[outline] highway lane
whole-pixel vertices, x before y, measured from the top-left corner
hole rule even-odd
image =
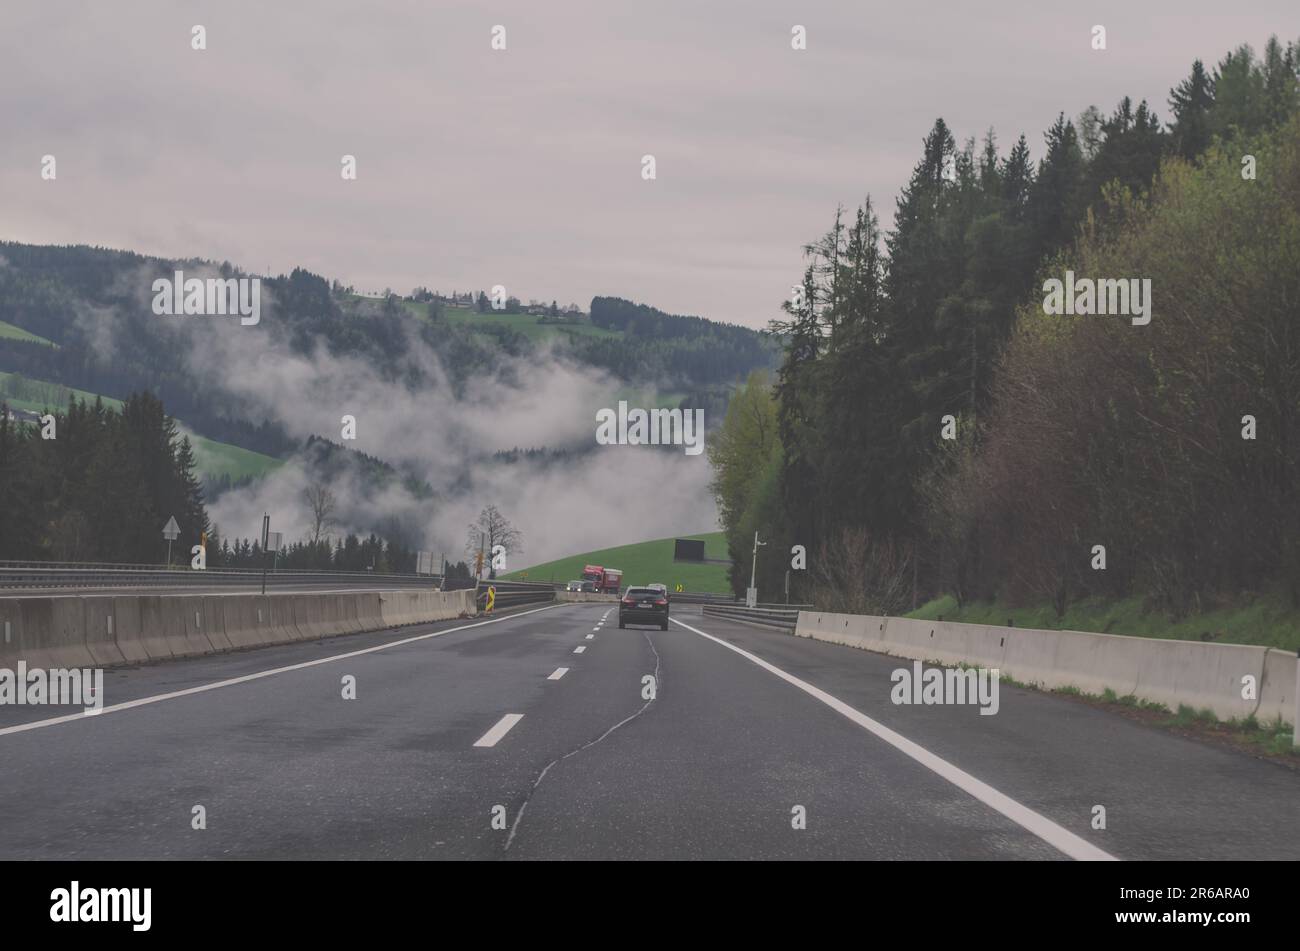
[[[1090,849],[1121,858],[1300,858],[1300,777],[1285,768],[1168,734],[1062,698],[1003,686],[999,715],[981,718],[974,707],[893,706],[889,674],[901,661],[712,618],[679,607],[671,630],[617,630],[611,604],[577,604],[523,611],[485,623],[455,621],[106,672],[108,705],[199,689],[197,693],[13,733],[61,710],[0,707],[1,858],[1064,858]],[[923,762],[726,644],[734,645],[918,744],[943,765]],[[954,782],[953,774],[975,777],[1014,803],[1003,811]],[[1093,806],[1106,806],[1107,830],[1091,829]],[[355,676],[357,700],[342,699],[343,675]],[[206,809],[207,829],[192,829],[193,806]],[[278,669],[283,671],[207,690],[203,687]],[[1026,815],[1039,814],[1048,831],[1026,828]],[[806,829],[791,826],[796,806],[806,812]],[[656,677],[654,700],[645,699],[647,676]]]

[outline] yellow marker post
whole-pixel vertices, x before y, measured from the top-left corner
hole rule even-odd
[[[495,587],[490,585],[487,589],[487,596],[485,612],[490,614],[493,610],[495,598]]]

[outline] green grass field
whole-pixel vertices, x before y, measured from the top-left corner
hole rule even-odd
[[[261,475],[280,467],[284,461],[267,455],[199,436],[178,420],[178,431],[190,438],[193,447],[197,471],[201,477],[229,475],[233,479],[249,475]],[[66,410],[70,395],[93,404],[96,394],[50,382],[23,378],[15,380],[15,374],[0,372],[0,398],[13,408],[36,412],[42,412],[48,409]],[[102,396],[104,406],[120,411],[123,401]]]
[[[1278,597],[1262,596],[1234,605],[1221,607],[1176,621],[1159,612],[1144,610],[1141,599],[1133,598],[1117,602],[1083,601],[1070,605],[1064,617],[1058,619],[1050,605],[1014,608],[998,602],[985,602],[970,604],[959,610],[953,597],[945,596],[929,602],[907,616],[911,617],[1003,625],[1012,618],[1016,627],[1094,632],[1133,636],[1269,646],[1295,651],[1300,649],[1300,612]]]
[[[474,328],[481,328],[493,325],[509,327],[523,334],[533,341],[540,341],[562,335],[601,337],[619,337],[619,333],[591,325],[587,322],[576,322],[572,324],[542,324],[539,316],[523,314],[510,314],[493,311],[482,313],[463,307],[448,308],[444,311],[449,323],[464,324]],[[420,309],[426,305],[412,305]]]
[[[490,310],[483,313],[465,306],[444,306],[444,313],[449,323],[465,325],[473,329],[486,329],[493,326],[507,327],[521,333],[531,341],[539,342],[565,335],[589,337],[620,337],[621,333],[594,326],[587,321],[557,324],[542,323],[541,316],[525,314],[513,314]],[[354,314],[363,317],[379,313],[384,305],[381,299],[355,294],[344,297]],[[401,298],[399,303],[413,318],[427,320],[428,304]]]
[[[178,428],[190,438],[193,448],[196,468],[201,476],[215,476],[227,475],[234,480],[246,476],[262,476],[283,466],[285,461],[265,454],[209,439],[193,432],[179,423]]]
[[[589,564],[620,569],[624,571],[624,586],[664,583],[673,591],[679,582],[687,592],[727,592],[726,565],[681,563],[673,561],[674,537],[701,539],[706,542],[706,558],[727,558],[726,542],[722,532],[677,536],[574,555],[506,574],[502,578],[510,580],[551,581],[565,582],[580,579],[583,566]]]
[[[0,338],[7,338],[30,342],[41,343],[53,346],[57,346],[53,342],[14,325],[0,321]]]
[[[93,405],[96,394],[55,383],[23,377],[8,372],[0,372],[0,397],[13,408],[36,412],[41,412],[47,409],[66,410],[69,399],[72,395]],[[102,397],[105,406],[120,411],[123,402],[107,397]]]

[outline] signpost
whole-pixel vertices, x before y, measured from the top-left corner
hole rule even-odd
[[[171,516],[163,529],[163,536],[168,540],[168,549],[167,564],[170,569],[171,566],[171,559],[172,543],[178,536],[180,532],[180,528],[174,517],[175,516]]]

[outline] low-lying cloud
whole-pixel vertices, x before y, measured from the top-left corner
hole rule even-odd
[[[496,374],[475,377],[456,395],[439,356],[412,332],[399,366],[378,368],[364,358],[330,353],[321,342],[308,354],[297,353],[274,333],[274,307],[258,329],[194,321],[189,329],[189,366],[213,396],[250,417],[275,420],[296,437],[319,436],[379,458],[434,487],[434,498],[418,498],[395,480],[380,488],[355,465],[329,483],[339,504],[337,534],[378,532],[455,559],[463,557],[467,526],[487,504],[495,504],[523,534],[522,552],[510,555],[511,569],[585,550],[716,528],[716,507],[708,489],[711,473],[705,456],[686,456],[671,447],[595,445],[596,411],[609,404],[622,383],[597,369],[574,362],[557,349],[543,348],[527,358],[502,357]],[[224,537],[257,537],[264,511],[272,514],[272,527],[294,541],[311,533],[311,514],[302,493],[315,480],[306,460],[300,457],[252,486],[223,493],[209,508]],[[563,459],[521,456],[507,464],[492,454],[517,448],[569,449],[576,454]],[[403,382],[406,369],[418,368],[427,383],[414,389]],[[344,416],[355,418],[355,440],[342,440]]]

